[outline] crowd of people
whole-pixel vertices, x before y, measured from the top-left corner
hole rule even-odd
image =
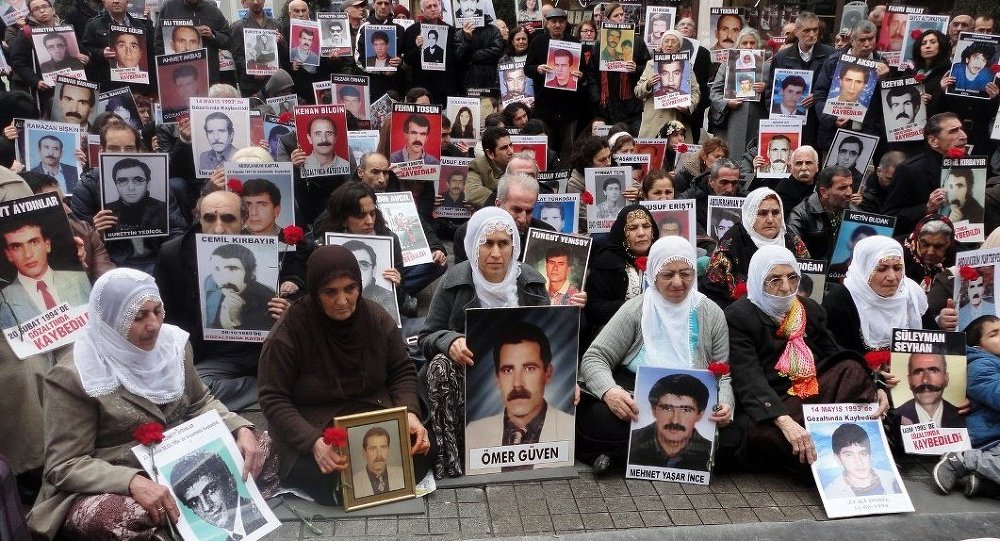
[[[807,10],[770,34],[727,18],[699,35],[696,13],[679,12],[674,29],[660,28],[652,46],[636,38],[626,72],[600,71],[602,22],[625,23],[627,11],[620,3],[597,4],[572,26],[569,13],[544,1],[517,2],[518,21],[470,11],[486,20],[432,33],[435,43],[425,48],[420,25],[446,24],[441,0],[419,0],[414,13],[390,0],[290,1],[272,18],[261,0],[243,0],[246,15],[231,23],[211,0],[165,0],[156,14],[132,15],[125,0],[77,0],[58,14],[51,0],[27,0],[25,16],[8,25],[3,43],[10,87],[0,95],[0,202],[66,187],[69,173],[25,168],[17,159],[18,119],[48,119],[51,102],[68,100],[42,78],[30,35],[61,24],[72,24],[81,50],[73,59],[103,91],[131,84],[111,81],[109,61],[128,54],[109,44],[110,24],[144,28],[146,59],[164,52],[162,27],[151,18],[196,20],[194,41],[214,56],[230,50],[237,69],[224,72],[211,60],[209,98],[249,98],[251,107],[275,115],[267,99],[295,95],[300,105],[316,102],[312,84],[337,74],[366,75],[372,102],[386,94],[405,104],[441,104],[472,89],[496,89],[480,134],[470,109],[440,126],[441,156],[472,158],[467,177],[439,194],[433,182],[400,178],[389,150],[389,125],[383,127],[377,149],[350,159],[348,175],[302,176],[308,159],[293,131],[273,141],[195,157],[190,117],[157,124],[153,106],[165,81],[131,85],[143,120],[139,130],[112,109],[91,120],[92,100],[65,117],[99,138],[101,153],[163,152],[169,162],[169,231],[162,237],[124,240],[101,238],[134,208],[101,205],[101,174],[92,162],[61,196],[91,288],[87,329],[74,344],[21,360],[0,340],[0,502],[23,501],[28,518],[11,505],[0,508],[0,531],[16,539],[101,539],[111,530],[124,539],[148,539],[181,513],[167,488],[150,480],[130,451],[135,424],[154,420],[170,428],[212,409],[220,413],[265,497],[284,484],[332,505],[331,489],[348,470],[347,457],[322,439],[333,417],[405,405],[416,479],[464,474],[465,368],[476,362],[466,340],[466,309],[563,305],[575,306],[582,319],[576,405],[576,457],[602,474],[625,466],[631,441],[641,459],[687,469],[705,445],[679,418],[696,410],[716,423],[715,469],[780,469],[805,480],[818,451],[803,423],[804,403],[873,403],[888,430],[898,434],[902,405],[891,403],[887,390],[920,377],[871,366],[866,355],[888,349],[893,328],[958,330],[955,253],[1000,245],[1000,154],[991,134],[1000,92],[995,75],[977,98],[951,93],[951,50],[962,32],[999,33],[993,14],[952,12],[946,31],[924,30],[914,37],[912,62],[890,69],[877,40],[885,6],[874,6],[867,19],[839,32]],[[587,197],[586,172],[641,151],[640,137],[665,141],[663,161],[632,183],[604,184],[616,196],[603,207],[611,231],[596,233],[587,275],[574,285],[566,282],[565,253],[552,252],[545,272],[521,262],[529,228],[551,231],[581,216],[533,215],[540,194],[557,191],[541,174],[536,154],[513,150],[512,135],[548,136],[547,171],[567,170],[565,192]],[[975,450],[942,456],[933,478],[945,494],[963,478],[966,495],[1000,493],[1000,321],[993,307],[964,327],[968,349],[968,401],[943,414],[964,417]],[[196,257],[196,235],[277,235],[280,207],[292,207],[307,236],[282,262],[278,282],[255,292],[253,262],[223,253],[241,277],[239,302],[220,292],[214,318],[271,328],[264,343],[206,340]],[[823,113],[836,66],[844,54],[876,62],[878,77],[920,76],[927,116],[922,142],[889,143],[878,98],[860,120]],[[704,369],[712,362],[728,363],[732,371],[719,379],[716,405],[694,396],[694,406],[662,406],[672,420],[638,435],[629,431],[639,414],[635,372],[642,366]],[[344,12],[353,44],[366,25],[397,25],[392,55],[375,70],[364,52],[311,59],[290,48],[290,20]],[[981,202],[985,243],[974,245],[957,238],[954,222],[970,218],[965,202],[950,200],[940,178],[943,159],[970,153],[987,159],[986,199]],[[860,210],[896,218],[892,237],[859,229],[839,280],[829,280],[822,304],[811,299],[798,260],[831,260],[845,211]],[[725,74],[698,36],[736,48],[763,49],[763,81],[751,85],[761,101],[724,98]],[[411,192],[433,262],[405,266],[400,239],[379,204],[379,193]],[[292,162],[294,201],[248,182],[240,194],[228,189],[224,163]],[[691,52],[690,107],[660,109],[652,95],[671,75],[656,69],[652,54]],[[271,76],[247,76],[243,29],[277,30],[280,69]],[[396,294],[372,282],[375,253],[363,245],[324,246],[327,232],[392,237],[394,265],[381,272]],[[569,71],[575,91],[548,85],[550,41],[582,42],[585,61]],[[768,149],[756,148],[759,121],[799,109],[805,119],[797,146],[776,138]],[[640,201],[694,200],[695,243],[680,235],[680,224],[660,224]],[[811,70],[815,84],[798,103],[773,103],[770,80],[777,69]],[[500,106],[498,64],[523,62],[523,78],[505,81],[511,98],[531,79],[535,95]],[[508,411],[502,422],[517,429],[519,443],[536,443],[547,418]],[[741,212],[709,223],[709,196],[745,196]],[[870,167],[857,160],[862,142],[834,137],[840,127],[878,138]],[[912,416],[940,420],[941,386],[931,386]],[[766,158],[782,156],[784,176],[758,177]],[[446,200],[473,213],[469,219],[436,216]],[[259,408],[269,423],[265,433],[238,414]],[[872,495],[878,487],[856,485],[847,477],[840,490]],[[12,264],[21,248],[4,234],[4,251]],[[649,401],[686,392],[664,383]],[[416,295],[436,283],[429,305],[420,308]],[[802,86],[793,80],[778,90],[796,99]],[[215,172],[206,180],[195,173],[204,165]],[[445,71],[423,68],[442,59]]]

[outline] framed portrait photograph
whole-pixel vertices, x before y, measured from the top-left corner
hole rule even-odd
[[[347,429],[349,468],[343,473],[342,492],[345,511],[351,511],[415,497],[415,482],[410,447],[410,440],[407,422],[407,411],[405,406],[334,418],[334,425]]]
[[[401,320],[398,307],[395,284],[383,276],[383,272],[394,267],[393,252],[393,239],[389,236],[344,234],[327,232],[324,240],[327,245],[338,245],[343,246],[352,252],[359,265],[362,278],[362,296],[382,306],[396,322],[397,326],[401,327]]]
[[[168,154],[102,153],[100,157],[102,208],[111,210],[118,219],[118,225],[105,232],[105,240],[167,236],[169,232]]]

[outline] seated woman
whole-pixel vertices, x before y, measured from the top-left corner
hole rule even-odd
[[[596,472],[606,471],[613,461],[624,465],[629,442],[630,422],[638,419],[637,399],[633,397],[636,372],[639,366],[656,366],[705,369],[711,361],[728,360],[728,331],[722,310],[697,291],[696,250],[685,237],[671,236],[658,239],[649,251],[645,280],[654,287],[624,303],[583,355],[580,372],[581,402],[577,410],[577,457],[593,465]],[[721,429],[730,425],[734,404],[730,379],[727,374],[719,379],[719,409],[711,412],[711,418]]]
[[[429,467],[423,456],[430,450],[430,439],[420,420],[422,409],[418,398],[416,374],[395,321],[379,304],[361,297],[362,272],[352,252],[342,246],[322,246],[309,256],[306,278],[307,296],[294,303],[277,323],[264,343],[260,359],[259,386],[260,403],[276,443],[284,483],[302,490],[323,505],[335,505],[334,489],[339,483],[339,476],[348,466],[347,458],[323,441],[323,430],[332,424],[334,417],[406,405],[415,479],[422,479]]]
[[[851,263],[846,274],[844,285],[834,284],[824,297],[823,304],[828,316],[828,327],[840,346],[861,354],[873,351],[889,351],[893,328],[922,328],[922,317],[927,308],[927,298],[920,286],[904,275],[903,248],[892,238],[881,236],[873,236],[862,239],[855,246]]]
[[[466,347],[465,330],[465,312],[467,308],[485,308],[550,305],[543,276],[533,268],[515,260],[514,255],[520,253],[520,240],[514,220],[508,212],[496,207],[484,207],[470,218],[464,246],[471,259],[450,268],[442,279],[432,299],[424,325],[419,334],[419,346],[427,360],[426,383],[430,408],[429,425],[436,440],[438,454],[433,458],[436,478],[455,477],[463,474],[464,409],[465,403],[464,366],[473,364],[472,352]],[[571,298],[570,304],[581,306],[586,302],[586,294],[581,292]]]
[[[637,203],[625,207],[620,211],[607,237],[607,243],[597,248],[596,253],[591,259],[585,289],[590,294],[584,311],[593,333],[607,323],[626,301],[640,295],[644,287],[640,258],[646,257],[651,246],[660,236],[650,211]]]
[[[751,257],[747,285],[748,295],[731,304],[725,311],[730,333],[729,361],[731,366],[732,384],[739,412],[738,422],[745,423],[747,440],[743,457],[748,466],[779,465],[806,479],[811,477],[809,466],[816,458],[815,444],[803,426],[802,403],[880,403],[876,414],[881,417],[888,407],[888,397],[882,389],[876,389],[869,371],[858,354],[842,351],[827,328],[825,310],[811,299],[797,297],[796,290],[801,276],[794,256],[788,249],[777,246],[763,246]]]
[[[729,147],[725,141],[717,137],[712,137],[703,141],[699,152],[681,154],[676,170],[675,191],[679,194],[687,190],[694,184],[702,180],[710,174],[713,165],[718,159],[729,157]]]
[[[270,440],[265,432],[255,434],[252,424],[229,411],[211,395],[194,369],[187,332],[163,322],[163,309],[158,288],[151,276],[133,269],[121,268],[109,271],[96,281],[90,295],[89,318],[85,332],[45,378],[45,477],[39,497],[28,519],[34,538],[103,539],[114,531],[124,539],[151,539],[166,532],[167,521],[177,522],[180,512],[169,489],[149,478],[130,449],[137,444],[131,433],[142,423],[156,422],[168,429],[215,409],[234,436],[246,463],[243,476],[252,475],[266,498],[277,490],[277,462],[269,458]]]
[[[376,206],[376,195],[369,186],[361,182],[349,182],[340,186],[331,193],[326,210],[318,219],[311,232],[314,241],[318,244],[325,244],[325,233],[345,233],[359,235],[373,235],[393,237],[393,258],[394,266],[386,268],[382,273],[382,278],[395,284],[396,300],[400,311],[407,316],[415,315],[412,310],[406,310],[407,296],[402,285],[403,257],[399,238],[390,230],[382,213]],[[393,315],[391,309],[391,295],[385,295],[389,292],[373,282],[363,287],[365,297],[377,301]],[[416,308],[414,301],[410,308]]]
[[[954,264],[956,251],[954,238],[955,230],[950,220],[946,217],[935,213],[927,215],[918,222],[911,234],[905,237],[897,237],[898,241],[905,247],[904,256],[904,263],[906,267],[906,275],[921,286],[925,293],[929,291],[936,275],[944,271],[946,267]]]
[[[711,257],[706,275],[701,279],[700,288],[711,299],[724,308],[740,296],[739,286],[746,283],[748,270],[751,258],[759,248],[766,246],[775,246],[784,247],[792,251],[796,258],[809,259],[809,252],[805,245],[797,235],[787,232],[781,200],[777,193],[765,186],[754,190],[748,194],[742,208],[742,221],[739,227],[733,227],[720,239],[718,247]]]

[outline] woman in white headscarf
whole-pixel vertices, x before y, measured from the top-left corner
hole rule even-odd
[[[704,369],[713,361],[727,362],[728,356],[728,331],[722,310],[697,290],[696,251],[688,240],[677,235],[659,238],[650,248],[644,279],[655,286],[623,304],[600,333],[583,356],[580,373],[581,402],[577,410],[577,456],[599,471],[606,471],[613,460],[623,465],[628,447],[631,421],[638,419],[639,409],[634,394],[636,370],[641,366],[656,366],[689,369]],[[719,380],[718,409],[707,412],[720,428],[729,426],[735,406],[729,376],[724,374]],[[664,454],[664,461],[675,458]],[[706,470],[705,465],[691,469]]]
[[[732,227],[719,241],[718,247],[711,257],[706,275],[701,280],[700,289],[711,299],[724,308],[742,295],[742,285],[746,284],[750,260],[756,251],[765,246],[775,246],[787,248],[799,259],[808,259],[810,255],[805,245],[797,235],[788,232],[784,220],[784,211],[781,200],[776,192],[766,187],[761,187],[750,192],[744,201],[741,225]]]
[[[829,328],[841,346],[863,354],[874,351],[888,351],[890,345],[893,328],[922,328],[922,317],[928,306],[927,297],[920,285],[905,275],[903,248],[895,239],[883,236],[872,236],[859,241],[853,250],[853,257],[843,285],[834,285],[824,298],[823,305],[828,314]]]
[[[277,463],[266,459],[272,443],[265,433],[255,434],[251,423],[232,413],[211,395],[193,367],[187,332],[163,322],[163,307],[154,278],[137,270],[122,268],[106,272],[95,284],[90,295],[89,318],[85,332],[74,345],[71,354],[64,356],[45,378],[45,480],[28,524],[36,538],[54,539],[57,534],[73,539],[99,538],[114,530],[124,539],[151,539],[169,521],[177,522],[179,510],[167,487],[149,478],[133,454],[133,431],[143,423],[159,423],[167,430],[210,410],[216,410],[232,433],[246,461],[244,476],[252,474],[267,497],[277,488]]]
[[[520,240],[514,220],[508,212],[498,207],[486,207],[472,215],[464,241],[469,260],[455,265],[444,274],[432,299],[424,325],[419,334],[419,346],[427,360],[426,380],[430,413],[428,427],[437,440],[438,455],[433,457],[435,477],[462,476],[462,436],[464,429],[464,366],[473,364],[473,355],[466,345],[465,332],[465,312],[467,308],[490,308],[550,305],[545,278],[532,267],[516,261],[516,254],[520,254]],[[586,302],[586,295],[581,292],[572,297],[570,304],[581,306]]]
[[[888,398],[883,390],[875,388],[870,372],[858,353],[842,350],[827,327],[825,311],[813,300],[796,294],[801,275],[792,252],[782,246],[765,246],[756,251],[750,261],[746,297],[735,301],[725,310],[730,332],[730,363],[732,370],[732,384],[741,417],[746,417],[747,440],[745,460],[763,459],[761,466],[780,465],[805,479],[812,477],[808,466],[817,458],[815,445],[803,426],[802,403],[880,403],[875,416],[881,416],[888,407]]]

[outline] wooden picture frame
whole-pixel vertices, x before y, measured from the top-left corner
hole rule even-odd
[[[347,430],[348,435],[347,452],[349,460],[348,467],[342,474],[342,493],[345,511],[351,511],[402,500],[414,498],[416,494],[406,407],[398,407],[334,418],[334,424]],[[367,464],[368,460],[364,447],[366,434],[372,438],[388,434],[387,449],[383,451],[385,459],[385,489],[379,492]],[[377,461],[378,453],[373,450],[373,457]],[[369,440],[369,447],[374,447]]]

